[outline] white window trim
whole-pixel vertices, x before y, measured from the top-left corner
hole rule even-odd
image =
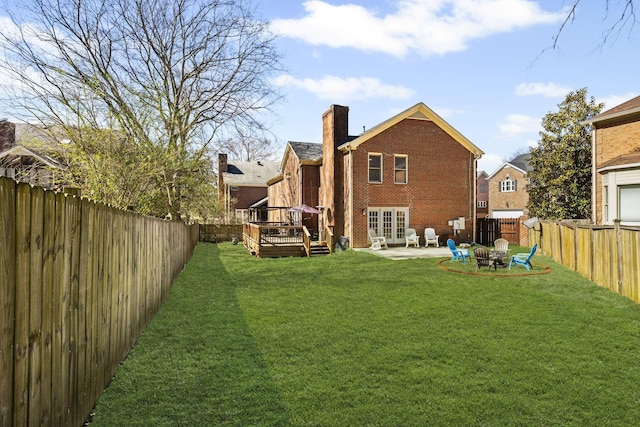
[[[383,170],[383,162],[384,162],[382,153],[368,153],[367,160],[367,167],[368,165],[367,173],[368,183],[375,184],[379,184],[383,183],[383,175],[384,177]],[[370,161],[372,156],[375,156],[380,158],[380,180],[378,181],[371,181],[371,173],[370,175],[371,170]]]
[[[515,192],[515,180],[509,177],[508,177],[501,181],[500,182],[500,192]]]
[[[408,184],[408,155],[398,154],[394,154],[394,183],[397,184]],[[396,159],[399,158],[404,158],[405,160],[405,169],[398,169],[396,166]],[[397,171],[404,171],[404,174],[405,178],[404,182],[396,180],[396,175]]]
[[[640,169],[632,169],[630,170],[610,171],[603,175],[601,184],[602,196],[602,222],[606,225],[613,225],[614,220],[620,218],[619,205],[620,201],[619,199],[620,187],[640,184]],[[640,222],[632,221],[621,221],[621,225],[639,226]]]

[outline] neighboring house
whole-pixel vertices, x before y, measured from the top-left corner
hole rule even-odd
[[[57,171],[62,171],[66,166],[47,155],[30,148],[21,143],[25,142],[33,142],[32,139],[36,138],[38,142],[46,144],[56,144],[50,141],[50,136],[38,131],[37,126],[24,124],[17,125],[2,119],[0,123],[0,176],[6,176],[19,182],[23,182],[49,189],[61,189],[63,183]]]
[[[319,204],[323,209],[318,221],[333,228],[334,236],[348,236],[353,247],[369,246],[367,230],[373,229],[391,244],[404,244],[405,227],[415,228],[424,245],[424,229],[432,226],[444,241],[449,235],[460,241],[472,240],[475,232],[476,204],[476,161],[484,153],[423,103],[419,103],[357,136],[348,136],[348,106],[333,105],[323,115],[322,165],[320,169]]]
[[[267,190],[267,181],[278,173],[278,163],[263,161],[241,162],[229,162],[226,154],[218,154],[218,184],[219,198],[224,204],[226,217],[225,222],[230,223],[248,221],[249,207],[258,208],[261,204],[266,204]],[[251,220],[264,220],[267,218],[254,218]]]
[[[584,122],[593,126],[592,147],[593,170],[592,187],[592,203],[593,219],[596,224],[613,224],[614,219],[619,219],[622,225],[640,225],[640,96],[639,96],[610,109]]]
[[[487,218],[489,211],[488,206],[489,202],[488,179],[488,174],[484,171],[479,171],[477,175],[476,191],[477,207],[476,218]]]
[[[528,182],[527,173],[532,169],[529,163],[530,153],[526,153],[517,156],[512,160],[503,164],[487,178],[489,190],[488,199],[489,218],[518,218],[524,215],[528,215],[528,211],[527,206],[529,198],[526,186]]]
[[[320,183],[320,167],[322,163],[322,144],[305,142],[295,142],[289,141],[286,147],[280,167],[280,173],[268,182],[269,187],[268,192],[270,210],[268,219],[273,222],[282,222],[292,219],[294,224],[301,224],[314,231],[318,231],[318,220],[317,216],[300,212],[292,212],[290,216],[286,214],[286,208],[306,205],[314,208],[318,207],[318,195]]]

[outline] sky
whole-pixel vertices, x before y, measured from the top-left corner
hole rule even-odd
[[[322,114],[333,104],[349,106],[349,134],[357,135],[421,101],[486,153],[478,162],[478,169],[491,174],[505,162],[538,143],[542,117],[556,111],[568,93],[586,87],[589,96],[611,108],[640,94],[640,25],[627,22],[610,29],[622,16],[622,0],[581,0],[572,18],[562,27],[574,0],[533,1],[529,0],[253,0],[259,15],[270,22],[270,28],[276,34],[284,71],[271,80],[282,91],[283,99],[275,108],[276,115],[271,129],[283,151],[286,141],[322,142]]]

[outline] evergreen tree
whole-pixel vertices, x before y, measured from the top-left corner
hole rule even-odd
[[[581,123],[600,113],[604,105],[603,103],[596,103],[593,97],[587,100],[587,89],[583,88],[568,94],[563,102],[558,104],[559,110],[555,112],[549,112],[542,120],[543,130],[540,134],[540,140],[537,147],[532,148],[530,163],[533,169],[528,174],[529,209],[530,215],[548,219],[574,219],[591,218],[591,129]]]

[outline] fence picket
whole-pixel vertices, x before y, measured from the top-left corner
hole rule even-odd
[[[43,269],[43,254],[44,198],[44,190],[40,188],[34,188],[30,190],[31,208],[29,247],[30,256],[29,269],[30,278],[29,301],[29,375],[28,420],[28,425],[40,425],[42,386],[42,315],[43,303],[42,299]]]
[[[15,330],[14,316],[15,304],[16,278],[16,184],[13,180],[3,179],[0,183],[0,243],[3,247],[0,251],[0,326],[0,385],[0,410],[0,426],[13,425],[13,391],[14,377],[13,373],[14,361],[13,343]]]
[[[16,211],[21,213],[20,217],[16,216],[16,273],[15,306],[14,311],[15,315],[14,340],[14,367],[14,384],[13,391],[14,401],[13,414],[14,426],[27,425],[28,417],[29,382],[29,346],[30,278],[30,259],[31,193],[29,184],[18,184],[16,199]]]
[[[54,332],[53,321],[53,286],[55,278],[56,230],[56,204],[55,193],[45,192],[43,221],[44,239],[43,243],[45,250],[43,262],[42,307],[42,365],[41,414],[40,425],[47,426],[53,425],[51,420],[52,406],[52,396],[54,391],[52,387],[52,341]]]

